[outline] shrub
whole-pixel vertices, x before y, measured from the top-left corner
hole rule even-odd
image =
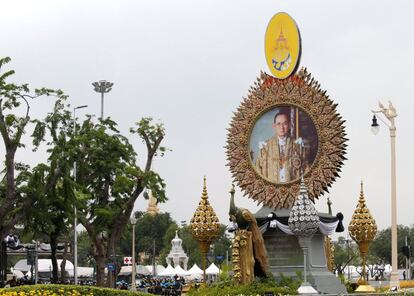
[[[66,285],[40,285],[18,286],[17,287],[0,289],[0,296],[57,296],[146,296],[151,295],[146,293],[112,289],[107,288],[103,288],[92,286]]]
[[[284,277],[281,281],[277,282],[275,280],[267,278],[256,281],[250,284],[244,285],[240,285],[232,280],[224,281],[213,284],[210,286],[202,286],[196,289],[196,288],[191,289],[188,294],[190,296],[227,296],[240,295],[249,296],[264,295],[265,292],[272,292],[276,295],[296,295],[298,287],[300,286],[300,282],[287,277]]]
[[[412,280],[408,280],[404,281],[400,281],[400,288],[414,288],[414,281]]]

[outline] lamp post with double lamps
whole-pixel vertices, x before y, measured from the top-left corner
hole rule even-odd
[[[380,115],[381,113],[388,121],[388,123],[379,116],[378,117],[389,129],[390,133],[391,145],[391,260],[392,270],[391,274],[390,283],[390,287],[395,289],[399,289],[399,277],[397,269],[398,260],[397,255],[397,211],[396,188],[396,156],[395,143],[396,133],[395,118],[397,115],[396,110],[390,101],[389,102],[388,108],[384,107],[380,102],[379,105],[380,110],[374,111],[373,109],[373,115],[371,127],[372,132],[376,135],[379,131],[379,126],[377,122],[376,114]]]
[[[73,253],[74,259],[74,284],[77,285],[78,283],[78,276],[77,271],[78,263],[77,236],[77,232],[76,228],[77,224],[77,212],[76,201],[74,204],[74,249]],[[82,105],[73,108],[73,136],[75,139],[76,133],[76,110],[88,107],[88,105]],[[76,181],[76,161],[74,161],[73,168],[73,176],[75,183]]]
[[[135,282],[136,273],[135,246],[135,228],[137,221],[137,219],[134,214],[133,214],[130,219],[130,220],[132,227],[132,265],[131,284],[131,289],[132,291],[136,291],[136,280]]]
[[[103,121],[104,111],[104,94],[109,92],[112,89],[113,83],[105,80],[101,80],[97,82],[93,82],[92,85],[94,86],[94,90],[99,93],[101,93],[101,115],[100,117]]]

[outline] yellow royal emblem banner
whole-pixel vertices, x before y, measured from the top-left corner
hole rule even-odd
[[[286,13],[282,12],[274,15],[268,25],[265,36],[265,53],[268,66],[271,72],[276,78],[281,79],[287,78],[295,72],[299,64],[301,53],[301,42],[300,33],[295,21]]]

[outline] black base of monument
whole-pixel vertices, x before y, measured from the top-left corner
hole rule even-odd
[[[278,228],[265,227],[262,231],[268,256],[270,270],[275,278],[279,278],[283,275],[289,277],[297,277],[299,273],[303,275],[304,268],[303,261],[303,253],[296,236],[287,234]],[[332,272],[328,271],[325,252],[325,237],[322,233],[318,232],[312,238],[309,253],[309,263],[308,280],[313,287],[320,293],[329,294],[333,294],[346,293],[346,288]],[[269,214],[274,213],[279,217],[289,217],[289,209],[283,209],[275,211],[266,207],[264,207],[254,214],[259,223],[267,218]]]

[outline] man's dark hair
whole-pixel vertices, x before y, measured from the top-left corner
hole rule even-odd
[[[285,115],[287,117],[289,124],[290,122],[290,114],[288,112],[284,111],[281,111],[277,113],[276,114],[274,117],[274,123],[276,123],[276,121],[277,117],[281,115]]]

